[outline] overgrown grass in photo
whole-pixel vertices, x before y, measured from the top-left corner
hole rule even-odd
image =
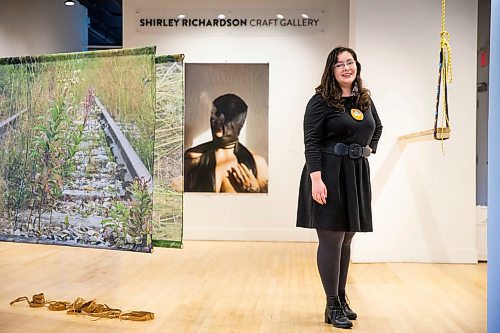
[[[122,247],[130,249],[140,241],[146,251],[150,250],[151,239],[146,236],[151,233],[152,204],[151,193],[144,194],[140,183],[132,182],[126,189],[125,166],[117,164],[115,154],[103,130],[105,126],[100,118],[100,111],[95,102],[95,97],[99,98],[119,125],[146,166],[153,172],[154,122],[154,49],[141,49],[100,52],[91,52],[85,55],[74,53],[55,55],[0,59],[0,240],[11,237],[38,238],[46,241],[63,242],[70,240],[76,244],[85,244],[113,247],[99,235],[101,226],[100,220],[127,218],[129,222]],[[119,196],[131,191],[134,200],[128,211],[118,209]],[[53,235],[46,233],[51,230],[55,230]]]
[[[154,129],[155,123],[154,113],[150,111],[154,108],[154,99],[155,95],[153,69],[151,63],[144,61],[144,57],[152,58],[149,54],[140,57],[128,58],[100,58],[98,66],[105,69],[105,74],[96,71],[92,73],[99,76],[99,80],[94,79],[97,83],[96,88],[99,97],[134,148],[149,172],[153,172]]]
[[[183,96],[183,70],[182,57],[165,57],[157,59],[156,72],[156,124],[155,133],[154,202],[153,224],[154,228],[153,237],[153,244],[159,246],[180,247],[182,239],[182,224],[183,214],[182,209],[183,171],[183,107],[184,103]]]

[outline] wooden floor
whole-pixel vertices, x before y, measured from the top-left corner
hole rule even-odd
[[[323,323],[324,298],[315,262],[316,243],[234,242],[186,242],[183,250],[155,248],[154,254],[150,254],[29,244],[0,243],[0,332],[16,333],[39,332],[197,332],[270,332],[274,333],[345,332]],[[429,264],[352,264],[347,289],[351,304],[359,317],[351,331],[376,333],[383,332],[454,332],[486,332],[486,264],[473,265]],[[47,299],[73,301],[79,296],[125,310],[143,310],[155,312],[156,318],[149,322],[135,322],[67,315],[63,312],[52,312],[45,308],[29,308],[25,302],[10,306],[8,302],[20,296],[30,296],[43,291]]]

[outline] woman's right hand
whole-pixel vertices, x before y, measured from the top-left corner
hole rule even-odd
[[[315,171],[317,172],[313,172],[310,174],[312,185],[312,198],[317,202],[322,205],[326,204],[327,193],[327,189],[321,178],[321,171]]]

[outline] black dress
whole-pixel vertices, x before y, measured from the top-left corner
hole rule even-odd
[[[373,231],[372,225],[370,172],[368,159],[364,157],[352,159],[348,156],[339,156],[322,152],[321,147],[332,147],[337,143],[368,145],[372,148],[372,153],[376,153],[377,145],[383,129],[375,107],[372,101],[370,108],[363,113],[364,117],[361,121],[355,120],[351,115],[350,111],[355,105],[356,97],[343,97],[345,110],[338,110],[328,106],[320,94],[316,94],[311,99],[306,108],[304,119],[304,137],[306,162],[301,176],[297,215],[297,227],[315,228],[339,231],[364,232]],[[321,177],[327,188],[327,197],[325,205],[321,205],[312,199],[310,173],[321,170]]]

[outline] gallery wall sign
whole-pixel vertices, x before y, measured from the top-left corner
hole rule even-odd
[[[236,10],[229,9],[191,10],[171,8],[167,10],[163,9],[155,10],[143,9],[136,10],[134,19],[137,32],[146,33],[156,33],[177,31],[200,32],[219,31],[223,32],[256,31],[266,32],[281,31],[288,31],[296,33],[309,32],[319,33],[325,30],[327,22],[325,14],[325,10],[313,9],[291,10],[278,9],[274,10],[244,10],[240,9]]]
[[[115,249],[150,252],[152,248],[154,145],[156,76],[155,69],[155,47],[147,48],[47,55],[0,59],[0,240]]]

